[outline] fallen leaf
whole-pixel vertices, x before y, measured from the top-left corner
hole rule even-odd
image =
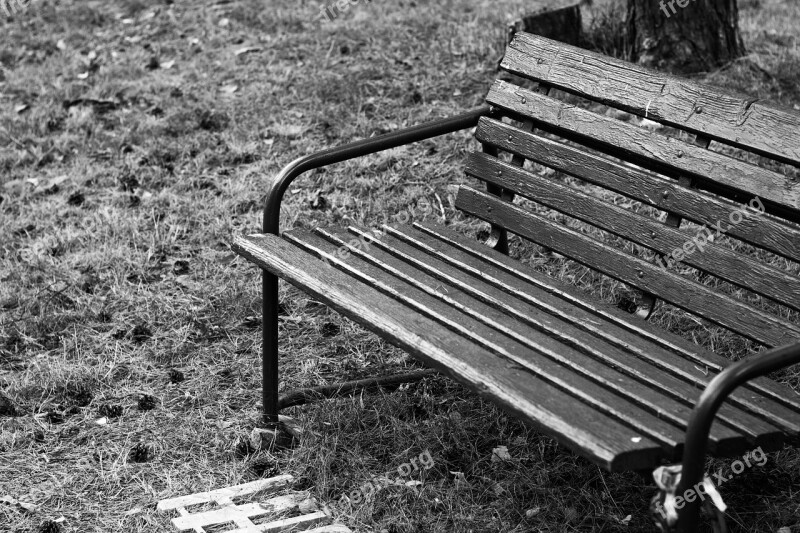
[[[77,78],[83,80],[87,79],[89,76],[89,72],[84,72],[77,75]]]
[[[218,25],[220,27],[226,27],[230,25],[230,20],[227,18],[223,18],[219,20]]]
[[[160,66],[163,69],[170,69],[174,66],[175,62],[175,60],[169,60],[171,61],[166,61],[161,63]]]
[[[66,44],[64,40],[63,39],[59,39],[56,44],[56,46],[59,50],[63,50],[62,51],[66,49]]]
[[[492,450],[491,462],[507,461],[511,459],[511,455],[510,455],[506,446],[498,446]]]
[[[108,418],[104,417],[98,418],[100,419],[95,420],[95,424],[100,425],[107,425],[108,423]]]
[[[233,84],[229,84],[231,85],[226,85],[221,87],[221,91],[227,94],[232,94],[234,93],[238,90],[238,86]]]
[[[18,114],[20,114],[24,112],[30,108],[28,104],[20,104],[16,106],[15,105],[14,111]]]
[[[541,508],[539,507],[534,507],[534,508],[526,510],[525,514],[526,518],[531,518],[536,516],[541,512]]]
[[[304,126],[296,124],[286,125],[281,124],[277,124],[270,127],[270,130],[275,134],[282,137],[291,138],[295,138],[300,136],[306,129]]]

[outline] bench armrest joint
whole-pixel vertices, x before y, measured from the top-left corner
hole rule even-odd
[[[305,172],[311,170],[358,157],[476,126],[480,117],[490,115],[491,107],[486,105],[455,116],[360,140],[341,146],[331,148],[301,157],[291,162],[274,177],[269,186],[266,197],[263,216],[263,233],[279,234],[280,206],[285,192],[292,181]]]

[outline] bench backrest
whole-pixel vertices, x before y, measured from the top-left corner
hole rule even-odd
[[[494,117],[481,119],[475,135],[485,148],[468,156],[467,173],[486,182],[493,194],[500,189],[540,204],[528,209],[511,201],[513,194],[495,195],[466,186],[460,189],[456,204],[460,209],[690,312],[770,347],[800,340],[800,328],[786,318],[800,307],[800,113],[674,77],[531,34],[517,33],[500,64],[506,76],[517,81],[496,80],[486,99],[496,110]],[[579,228],[561,216],[547,216],[548,209],[583,222]],[[564,174],[537,171],[538,164]]]

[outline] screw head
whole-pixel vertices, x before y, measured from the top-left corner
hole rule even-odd
[[[639,278],[643,278],[644,276],[644,272],[640,270],[638,272],[638,276]]]
[[[680,158],[682,158],[684,156],[684,152],[681,150],[680,149],[677,153],[677,157]]]
[[[655,231],[651,232],[651,238],[655,239],[657,235]]]
[[[662,196],[663,199],[667,199],[669,196],[669,191],[663,191]]]
[[[521,103],[524,104],[526,104],[527,100],[526,97],[522,97],[521,99]]]
[[[703,112],[703,108],[701,106],[697,106],[696,108],[696,112],[697,114],[701,114]]]

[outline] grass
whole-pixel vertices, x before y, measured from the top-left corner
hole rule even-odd
[[[61,519],[61,531],[170,531],[169,518],[154,511],[157,500],[288,472],[321,501],[330,502],[429,449],[434,462],[419,494],[399,485],[383,489],[367,504],[334,507],[337,518],[358,531],[638,531],[650,528],[646,511],[653,485],[636,474],[607,474],[442,377],[432,378],[389,394],[369,394],[289,410],[308,430],[295,449],[250,453],[242,443],[257,421],[259,405],[258,287],[254,269],[228,251],[231,235],[258,230],[264,181],[293,158],[317,149],[455,113],[480,105],[502,51],[505,17],[536,7],[524,1],[362,2],[331,24],[317,25],[318,3],[283,0],[215,2],[120,0],[82,2],[38,0],[11,21],[0,21],[0,229],[0,391],[0,495],[36,505],[34,509],[0,503],[0,531],[47,531],[48,521]],[[457,227],[473,234],[483,227],[455,212],[452,202],[456,184],[464,182],[462,158],[474,146],[466,132],[365,158],[301,178],[288,195],[282,224],[308,227],[348,221],[373,225],[424,198]],[[417,365],[399,351],[288,286],[282,284],[282,386],[284,390],[409,369]],[[788,1],[766,0],[743,7],[741,24],[750,55],[703,78],[798,108],[798,7]],[[800,456],[795,449],[770,454],[767,465],[730,481],[724,491],[734,531],[800,529]],[[755,349],[748,343],[666,307],[654,320],[735,359]],[[540,261],[533,264],[612,301],[620,300],[624,288],[569,265]],[[507,445],[511,461],[492,462],[492,449]],[[784,380],[797,386],[797,375],[785,374]]]

